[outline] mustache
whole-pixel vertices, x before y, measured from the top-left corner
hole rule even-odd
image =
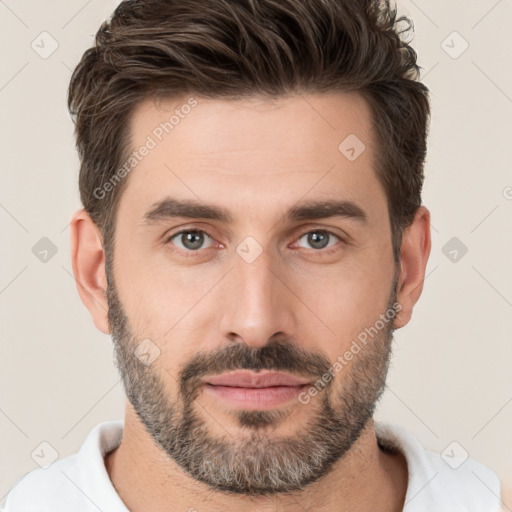
[[[179,377],[181,394],[188,399],[193,399],[199,388],[203,377],[240,369],[256,371],[263,370],[286,371],[293,374],[298,374],[315,380],[320,378],[329,370],[331,363],[324,354],[308,352],[291,342],[274,341],[262,347],[250,347],[242,343],[239,343],[207,353],[199,352],[193,358],[180,372]]]

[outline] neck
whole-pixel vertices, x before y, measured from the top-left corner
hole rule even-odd
[[[123,438],[119,447],[105,456],[105,465],[110,478],[120,497],[131,512],[142,512],[149,509],[164,512],[175,510],[207,510],[214,512],[225,510],[296,512],[313,509],[317,512],[379,510],[383,512],[396,512],[402,510],[407,487],[407,464],[402,454],[381,451],[378,445],[373,421],[369,422],[359,438],[342,459],[338,460],[324,477],[309,485],[302,491],[285,495],[254,497],[213,491],[206,485],[193,479],[163,453],[146,431],[131,406],[127,403]]]

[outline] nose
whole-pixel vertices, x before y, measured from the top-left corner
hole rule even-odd
[[[286,338],[294,337],[296,325],[294,307],[297,307],[297,299],[286,285],[286,273],[271,261],[271,257],[264,251],[255,261],[248,263],[239,257],[235,258],[234,267],[230,273],[223,293],[224,306],[221,313],[220,328],[222,338],[240,342],[254,348],[261,347],[267,344],[271,338],[280,337]]]

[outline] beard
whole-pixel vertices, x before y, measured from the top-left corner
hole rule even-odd
[[[221,425],[198,401],[203,377],[237,369],[285,371],[311,377],[312,382],[319,380],[333,365],[325,355],[305,351],[289,340],[272,340],[258,349],[239,342],[208,353],[199,352],[182,367],[176,380],[165,369],[158,373],[156,366],[143,364],[135,355],[140,339],[132,331],[118,295],[111,272],[107,272],[108,317],[114,344],[115,363],[120,373],[126,395],[146,430],[166,457],[170,457],[189,475],[215,491],[252,496],[267,496],[304,490],[305,486],[325,476],[332,468],[353,446],[371,419],[385,386],[393,338],[392,322],[387,322],[374,338],[340,371],[341,375],[323,384],[324,388],[307,404],[262,411],[234,409],[231,413],[243,429],[239,435],[232,435],[224,428],[226,434],[214,435],[208,427],[208,417],[216,424]],[[275,428],[298,407],[311,407],[310,417],[294,436],[274,436]],[[176,381],[176,401],[169,398],[165,383],[167,377]],[[388,304],[388,310],[396,299],[396,280]],[[338,379],[340,389],[335,388]]]

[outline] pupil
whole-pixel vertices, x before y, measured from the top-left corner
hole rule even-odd
[[[203,234],[199,232],[189,232],[185,234],[185,238],[183,242],[184,246],[188,248],[189,249],[196,249],[200,248],[203,242]]]
[[[327,246],[328,240],[327,234],[320,232],[313,232],[315,233],[310,233],[308,236],[309,242],[312,246],[319,249],[323,248]]]

